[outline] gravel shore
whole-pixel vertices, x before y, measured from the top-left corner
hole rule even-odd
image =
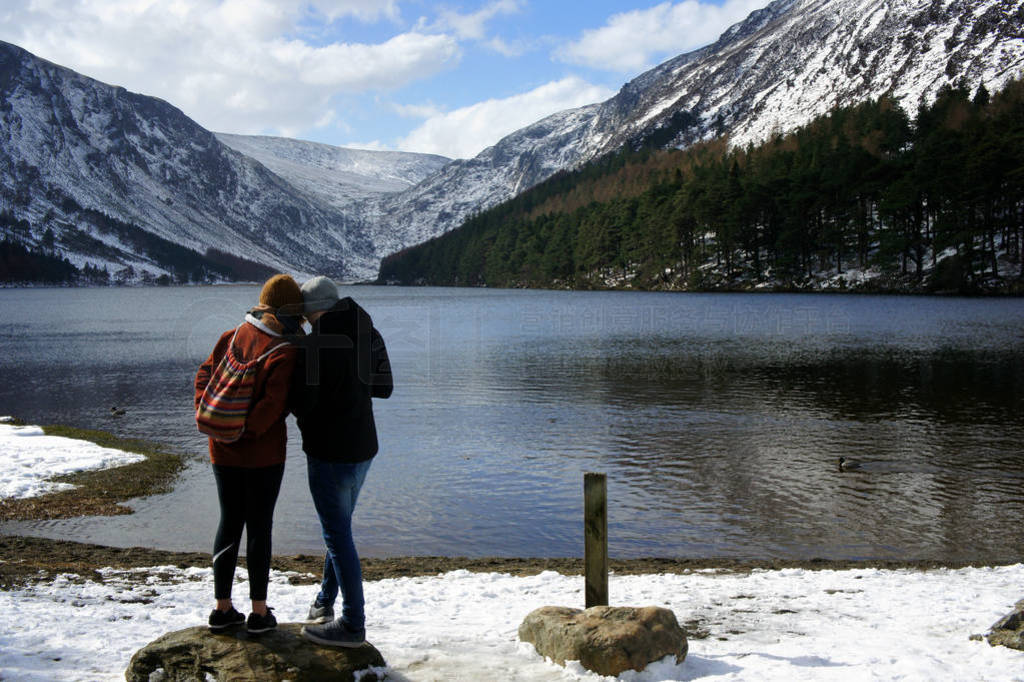
[[[121,548],[41,538],[0,535],[0,589],[8,590],[20,586],[48,581],[58,574],[67,573],[102,582],[104,577],[97,570],[108,567],[123,569],[164,566],[174,566],[180,568],[210,566],[211,554],[198,552],[176,552],[137,547]],[[436,575],[459,569],[482,573],[502,573],[518,576],[536,575],[544,571],[554,571],[564,575],[583,575],[583,561],[575,558],[435,557],[395,557],[391,558],[362,558],[364,579],[372,581],[387,578]],[[799,568],[813,570],[837,570],[855,568],[909,569],[960,568],[976,564],[952,564],[934,561],[839,561],[819,559],[805,560],[746,560],[727,558],[641,558],[610,561],[610,570],[618,575],[677,574],[708,569],[736,572],[748,572],[755,569]],[[274,556],[272,569],[296,572],[291,581],[296,584],[318,582],[323,563],[323,555]]]

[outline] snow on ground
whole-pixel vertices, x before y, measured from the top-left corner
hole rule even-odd
[[[0,468],[0,498],[23,498],[32,497],[74,487],[70,484],[48,481],[51,477],[85,470],[108,468],[125,465],[145,459],[143,455],[102,447],[87,441],[46,435],[39,426],[17,426],[11,423],[11,417],[0,417],[0,456],[4,464]]]
[[[927,571],[861,569],[838,571],[783,570],[736,573],[701,571],[680,575],[611,576],[611,603],[625,605],[658,605],[673,609],[680,621],[711,632],[707,638],[690,640],[690,654],[680,666],[665,658],[642,673],[624,673],[620,679],[635,682],[662,680],[1024,680],[1024,653],[968,639],[972,633],[983,633],[1022,596],[1024,565]],[[433,577],[390,579],[366,583],[369,640],[382,651],[394,680],[526,680],[593,681],[603,679],[571,663],[566,669],[545,660],[517,639],[517,627],[529,611],[543,605],[581,605],[583,579],[547,572],[530,578],[457,571]],[[120,680],[133,652],[167,631],[204,623],[212,604],[212,574],[208,568],[141,568],[142,581],[130,579],[137,571],[103,570],[103,583],[63,575],[48,583],[0,593],[0,677],[21,680]],[[289,585],[286,573],[273,572],[269,599],[282,623],[303,617],[316,588]],[[236,606],[243,606],[248,587],[241,570],[235,586]]]
[[[984,632],[1022,597],[1023,565],[920,572],[866,569],[838,571],[781,570],[740,573],[701,571],[680,575],[613,576],[610,583],[612,604],[669,607],[692,632],[708,631],[708,637],[691,639],[689,656],[680,666],[667,659],[621,679],[633,682],[703,679],[744,680],[935,680],[1024,680],[1024,653],[969,640],[971,634]],[[543,659],[516,638],[518,626],[530,611],[544,605],[580,606],[583,602],[583,579],[550,572],[530,577],[457,571],[432,577],[391,579],[366,583],[369,639],[382,651],[394,680],[600,680],[575,664],[563,668]],[[102,582],[64,574],[44,583],[0,593],[0,680],[120,680],[133,652],[166,632],[204,623],[213,603],[212,571],[208,568],[157,567],[128,571],[102,568]],[[132,462],[138,456],[76,440],[46,436],[39,427],[17,427],[0,418],[0,497],[33,495],[53,488],[45,479],[57,473]],[[273,572],[270,600],[282,622],[301,619],[314,595],[315,586],[290,586],[287,573]],[[235,604],[244,609],[247,587],[245,570],[238,570]]]

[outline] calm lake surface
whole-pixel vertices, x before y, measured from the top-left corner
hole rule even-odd
[[[356,513],[356,538],[364,555],[574,556],[582,553],[582,478],[588,470],[608,473],[610,552],[615,557],[883,558],[1024,561],[1024,300],[822,295],[736,295],[354,287],[345,291],[369,310],[389,345],[397,387],[391,400],[374,402],[382,444]],[[64,423],[155,440],[195,455],[172,493],[133,501],[134,515],[4,525],[0,530],[107,544],[210,551],[217,520],[214,480],[192,414],[192,378],[221,332],[236,325],[258,296],[257,286],[182,288],[0,290],[0,411],[37,423]],[[305,462],[291,418],[289,460],[275,522],[275,553],[321,552],[318,523],[307,494]],[[861,472],[839,473],[839,455],[866,463]],[[109,417],[110,405],[127,407],[126,417]]]

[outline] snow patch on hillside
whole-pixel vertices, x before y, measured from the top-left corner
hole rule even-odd
[[[337,147],[325,144],[279,137],[238,135],[216,132],[216,137],[224,144],[247,156],[256,160],[297,188],[335,207],[343,208],[355,201],[378,195],[396,193],[411,187],[437,171],[452,160],[442,156],[402,152],[361,150]]]

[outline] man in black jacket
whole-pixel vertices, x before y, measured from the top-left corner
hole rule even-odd
[[[310,608],[303,636],[315,642],[329,646],[356,647],[365,642],[365,622],[361,567],[352,534],[352,514],[361,488],[379,444],[372,409],[372,397],[389,398],[394,385],[385,346],[368,313],[348,297],[339,300],[336,285],[325,277],[314,277],[302,286],[305,315],[313,330],[302,343],[306,353],[300,355],[292,393],[292,408],[298,422],[307,459],[309,486],[320,520],[327,549],[321,589]],[[343,601],[341,616],[335,619],[334,604],[340,589]]]

